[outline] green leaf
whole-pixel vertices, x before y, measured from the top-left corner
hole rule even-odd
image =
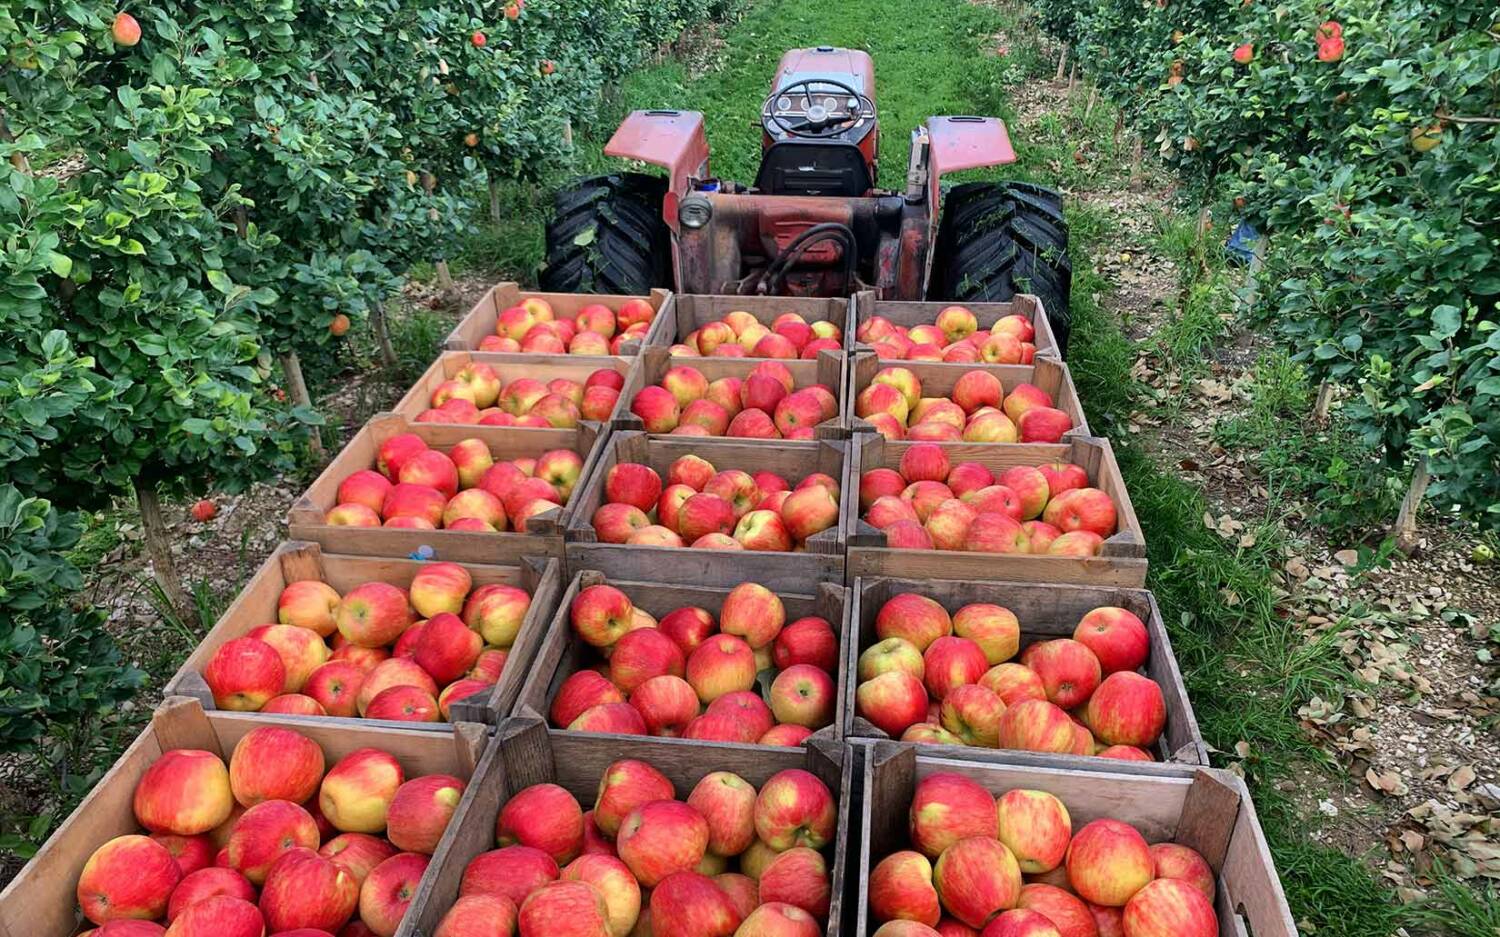
[[[73,267],[73,262],[71,258],[64,254],[56,252],[52,252],[49,257],[49,267],[55,275],[61,278],[66,278],[71,274]]]

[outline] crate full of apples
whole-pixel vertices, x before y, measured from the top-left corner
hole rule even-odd
[[[546,730],[538,721],[514,725],[485,759],[460,810],[461,833],[448,838],[433,859],[437,872],[423,884],[405,933],[442,935],[495,934],[535,937],[566,935],[821,935],[834,932],[843,904],[843,864],[849,802],[848,768],[840,748],[768,749],[722,744],[689,759],[666,739],[603,740]]]
[[[808,440],[815,438],[842,438],[845,434],[840,414],[845,382],[843,354],[828,351],[812,360],[764,360],[751,362],[710,358],[696,363],[670,357],[665,349],[653,348],[642,352],[639,370],[632,374],[623,394],[627,411],[616,425],[649,433],[740,438]]]
[[[986,937],[1075,937],[1110,934],[1131,937],[1206,937],[1250,933],[1260,937],[1293,937],[1297,933],[1247,790],[1235,775],[1206,768],[1179,768],[1169,776],[1060,771],[1023,765],[976,764],[930,757],[911,747],[880,743],[866,748],[862,846],[856,933],[885,937],[938,937],[972,933]]]
[[[848,591],[841,586],[807,580],[805,594],[777,593],[751,582],[725,589],[654,582],[609,581],[594,571],[582,570],[569,588],[518,702],[518,715],[545,716],[554,729],[786,746],[799,745],[815,733],[836,740],[843,722],[843,653],[839,642]]]
[[[1030,364],[1038,357],[1062,358],[1062,351],[1038,297],[1023,293],[1006,302],[923,302],[876,299],[874,291],[857,292],[851,304],[856,322],[852,352],[873,351],[883,360],[942,361],[955,363]]]
[[[454,814],[482,750],[483,733],[435,734],[368,725],[340,726],[205,712],[194,701],[177,698],[165,702],[143,733],[0,896],[0,933],[10,937],[67,937],[80,931],[98,937],[252,937],[265,934],[394,934]]]
[[[1069,436],[1088,436],[1087,424],[1066,366],[1052,359],[1040,359],[1034,366],[978,366],[921,363],[887,364],[867,354],[856,356],[851,379],[851,401],[848,422],[854,431],[874,431],[893,441],[949,443],[1059,443]]]
[[[169,683],[165,693],[197,697],[207,708],[351,720],[386,720],[417,725],[464,721],[494,724],[510,711],[549,622],[560,592],[560,560],[524,557],[514,567],[327,555],[316,544],[286,543],[272,553]]]
[[[775,590],[806,577],[842,581],[843,549],[840,531],[845,442],[832,440],[757,442],[688,439],[620,430],[612,435],[587,484],[580,490],[567,534],[572,569],[591,568],[621,579],[649,580],[660,563],[670,564],[673,580],[713,585],[755,581]]]
[[[1107,440],[1077,437],[1064,444],[997,447],[892,442],[877,434],[857,434],[851,441],[851,484],[857,479],[857,509],[848,532],[850,575],[878,575],[1142,585],[1145,571],[1144,538]]]
[[[469,424],[500,427],[572,429],[584,420],[610,425],[619,412],[621,391],[637,359],[622,357],[543,357],[527,362],[464,352],[446,352],[417,380],[392,411],[415,423]]]
[[[863,578],[855,580],[849,634],[848,735],[891,738],[941,747],[933,750],[947,757],[998,757],[1016,763],[1018,751],[1039,754],[1028,762],[1089,767],[1095,756],[1158,767],[1165,762],[1207,764],[1207,755],[1165,628],[1150,592],[1142,590],[1045,584]]]
[[[652,330],[652,344],[669,348],[673,357],[716,357],[794,359],[814,360],[825,352],[844,354],[849,301],[839,298],[777,297],[763,296],[719,296],[679,294],[672,298],[672,312],[658,328]]]
[[[648,342],[663,310],[670,316],[671,295],[666,290],[655,290],[648,296],[627,296],[523,292],[514,282],[499,283],[485,293],[444,342],[448,350],[508,354],[519,363],[534,361],[537,355],[633,356]]]
[[[334,552],[371,555],[409,556],[481,563],[511,562],[526,554],[558,554],[566,509],[602,444],[604,431],[593,423],[570,429],[527,429],[411,423],[394,413],[375,416],[340,452],[289,512],[289,526],[294,539],[316,541]]]

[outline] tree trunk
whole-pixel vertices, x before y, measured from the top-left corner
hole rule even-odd
[[[453,288],[454,284],[446,259],[436,259],[435,264],[438,286],[445,291]],[[420,178],[426,192],[430,195],[435,191],[436,178],[432,173],[424,172]],[[429,211],[429,217],[435,220],[438,216],[438,211],[432,207]]]
[[[391,342],[388,322],[383,302],[378,301],[372,304],[371,320],[377,341],[382,364],[389,369],[394,369],[399,362]]]
[[[1078,66],[1076,60],[1072,65],[1069,70],[1067,89],[1070,95],[1076,86],[1078,76]]]
[[[1090,118],[1093,110],[1097,102],[1097,87],[1091,85],[1083,117],[1083,121],[1086,125]]]
[[[288,390],[295,405],[311,409],[313,405],[300,365],[300,359],[295,351],[289,351],[281,356],[281,361],[288,385]],[[309,426],[309,449],[315,460],[321,464],[325,460],[325,453],[321,438],[319,426]]]
[[[1314,421],[1320,425],[1326,425],[1329,419],[1329,412],[1335,384],[1325,381],[1320,384],[1317,394],[1313,414]]]
[[[1059,57],[1058,64],[1054,80],[1056,82],[1061,82],[1065,76],[1068,57],[1068,48],[1065,44],[1061,50]]]
[[[1120,138],[1124,128],[1124,121],[1123,110],[1117,110],[1112,139],[1112,146],[1118,152],[1120,142]]]
[[[573,127],[570,118],[565,118],[562,133],[564,143],[567,147],[572,148],[574,137]]]
[[[1419,536],[1417,516],[1430,479],[1428,463],[1425,457],[1420,457],[1414,470],[1409,488],[1403,500],[1393,531],[1397,548],[1407,555],[1411,554],[1417,549]]]
[[[1128,184],[1129,188],[1135,189],[1142,183],[1143,142],[1141,137],[1137,134],[1133,140],[1131,169]]]
[[[498,181],[491,173],[488,178],[489,212],[491,222],[498,225],[502,219],[500,192]]]
[[[133,485],[142,524],[143,535],[153,570],[153,576],[167,601],[183,621],[196,623],[196,613],[193,603],[184,589],[170,547],[170,537],[154,486],[137,477]]]

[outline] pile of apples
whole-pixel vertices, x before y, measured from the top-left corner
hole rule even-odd
[[[477,438],[464,439],[445,452],[431,448],[417,435],[404,432],[380,444],[376,468],[357,471],[343,480],[338,487],[335,506],[326,514],[326,523],[336,526],[381,527],[431,530],[436,529],[475,532],[524,531],[528,519],[567,503],[580,477],[584,460],[575,452],[563,449],[550,450],[537,457],[496,462],[487,443]]]
[[[649,302],[639,299],[626,300],[617,312],[602,304],[585,305],[573,319],[557,316],[549,302],[538,297],[532,297],[502,311],[497,318],[495,335],[482,338],[478,350],[486,352],[520,352],[549,354],[618,355],[626,341],[644,341],[656,311]]]
[[[602,503],[590,520],[600,543],[763,551],[789,551],[803,546],[810,537],[839,523],[839,482],[824,473],[809,474],[793,489],[784,477],[765,471],[752,474],[734,469],[720,471],[700,455],[681,456],[669,466],[665,486],[660,475],[649,466],[638,463],[617,463],[605,473]]]
[[[888,439],[932,442],[957,441],[992,443],[1057,443],[1074,425],[1068,413],[1053,407],[1053,397],[1034,385],[1022,382],[1006,395],[1000,379],[989,371],[971,370],[958,377],[949,398],[924,397],[921,379],[908,368],[894,366],[881,369],[855,399],[855,415],[866,420]]]
[[[979,329],[977,317],[966,306],[954,305],[940,309],[933,323],[906,328],[880,316],[873,316],[859,325],[856,331],[857,341],[870,345],[880,359],[941,361],[961,363],[1031,364],[1035,355],[1035,330],[1031,320],[1017,314],[1002,317],[988,330]]]
[[[1122,760],[1151,761],[1150,751],[1165,728],[1166,712],[1162,690],[1153,680],[1137,672],[1149,656],[1149,635],[1143,622],[1126,608],[1099,607],[1082,616],[1071,638],[1036,641],[1020,652],[1020,628],[1016,615],[1002,606],[986,603],[969,604],[951,614],[933,598],[906,592],[889,599],[875,615],[876,641],[857,658],[856,711],[891,737],[913,742],[1013,749],[1059,754],[1095,755]]]
[[[597,369],[581,383],[564,377],[545,382],[532,378],[518,378],[506,386],[494,368],[484,362],[471,362],[436,387],[429,396],[430,408],[417,416],[416,422],[548,428],[573,428],[582,420],[606,422],[611,418],[624,383],[623,375],[611,369]]]
[[[835,714],[838,640],[829,621],[812,615],[787,623],[782,599],[760,584],[742,583],[727,594],[718,621],[703,607],[676,608],[657,621],[616,587],[597,583],[581,590],[570,606],[573,633],[605,659],[577,671],[562,681],[548,713],[554,726],[577,730],[788,746],[800,745],[812,732],[831,724]],[[758,673],[773,672],[767,701],[756,690]]]
[[[307,715],[431,722],[448,719],[452,703],[488,691],[497,682],[529,609],[532,597],[523,589],[505,584],[488,584],[473,588],[470,573],[459,564],[440,562],[423,565],[407,590],[379,580],[359,584],[342,596],[322,580],[303,580],[286,585],[278,600],[278,624],[265,624],[219,646],[202,671],[218,709]]]
[[[769,328],[748,311],[736,310],[728,313],[721,319],[691,332],[679,343],[671,346],[670,351],[673,356],[704,356],[801,359],[816,359],[822,350],[841,351],[843,335],[838,325],[828,320],[809,322],[798,313],[788,312],[778,315]]]
[[[1214,937],[1221,932],[1213,905],[1215,874],[1201,853],[1176,843],[1149,844],[1136,828],[1112,817],[1093,820],[1074,832],[1067,808],[1053,793],[1015,788],[996,797],[971,778],[943,771],[918,781],[910,809],[909,825],[912,848],[884,857],[869,874],[869,910],[882,924],[874,937],[950,937],[958,934],[997,937]]]
[[[952,467],[947,453],[940,445],[925,443],[910,446],[900,457],[899,469],[877,468],[861,474],[859,498],[864,521],[885,532],[889,548],[1078,556],[1096,556],[1106,538],[1116,532],[1117,508],[1107,492],[1089,486],[1087,472],[1079,465],[1064,463],[1010,467],[997,477],[981,463],[965,462]]]
[[[624,937],[633,933],[685,937],[818,937],[831,907],[831,878],[822,850],[837,834],[837,805],[829,788],[814,775],[802,769],[781,770],[757,789],[737,774],[721,770],[705,775],[683,801],[669,778],[645,761],[626,759],[607,766],[592,809],[585,812],[571,793],[554,783],[535,784],[519,792],[500,810],[496,824],[497,849],[475,856],[463,874],[458,898],[432,937]]]
[[[643,388],[631,403],[630,411],[639,417],[648,433],[774,439],[813,439],[816,425],[837,415],[839,407],[835,393],[824,384],[813,384],[797,390],[792,373],[778,361],[765,361],[755,366],[745,378],[723,377],[711,382],[697,369],[687,365],[670,368],[658,384]]]
[[[227,764],[213,752],[189,749],[168,750],[145,771],[132,795],[135,819],[148,833],[119,836],[100,846],[86,862],[77,885],[77,899],[85,917],[101,927],[85,933],[97,937],[260,937],[266,934],[303,937],[389,937],[394,934],[465,789],[465,782],[452,775],[434,774],[408,779],[396,757],[376,748],[358,748],[328,768],[320,745],[290,728],[262,725],[240,738]]]

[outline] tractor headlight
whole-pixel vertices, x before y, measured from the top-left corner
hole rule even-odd
[[[700,229],[708,224],[712,216],[712,205],[707,197],[697,194],[693,194],[682,199],[679,205],[679,222],[683,227],[691,229]]]

